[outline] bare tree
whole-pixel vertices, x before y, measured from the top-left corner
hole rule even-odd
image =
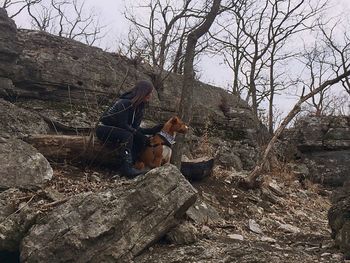
[[[336,40],[335,33],[335,29],[339,26],[337,21],[331,29],[327,30],[323,22],[319,24],[319,28],[322,33],[323,37],[323,41],[329,49],[332,54],[333,59],[334,63],[331,66],[335,74],[339,76],[340,72],[348,70],[349,65],[346,63],[349,59],[350,53],[350,38],[348,32],[349,28],[344,28],[344,32],[339,35],[342,35],[342,39]],[[350,81],[349,77],[345,77],[342,81],[342,85],[346,92],[350,95]],[[349,23],[345,26],[349,27]]]
[[[246,49],[251,43],[250,39],[245,35],[241,29],[241,24],[243,21],[239,16],[233,16],[234,19],[233,22],[228,24],[217,21],[217,23],[220,29],[216,35],[211,35],[211,37],[217,41],[218,45],[213,45],[213,49],[218,53],[223,55],[225,64],[229,66],[233,73],[232,88],[232,92],[237,95],[241,97],[243,91],[246,87],[244,82],[240,78],[240,71],[243,67],[244,61],[244,54],[242,50]],[[231,31],[233,26],[237,30]],[[224,35],[221,37],[219,36]]]
[[[340,21],[336,21],[330,29],[326,29],[326,25],[330,22],[323,23],[319,23],[318,27],[321,33],[319,37],[321,37],[320,41],[316,42],[315,45],[308,50],[306,48],[302,55],[303,63],[308,71],[310,81],[303,81],[304,88],[305,87],[311,91],[318,87],[324,80],[329,78],[332,75],[339,76],[340,73],[348,70],[347,65],[347,61],[349,61],[350,48],[350,40],[347,34],[347,30],[346,27],[343,34],[339,32],[335,33],[336,29],[340,27]],[[304,108],[310,114],[317,116],[333,114],[341,114],[347,111],[338,104],[336,100],[344,101],[339,96],[335,96],[333,91],[326,88],[313,96]],[[349,100],[350,83],[348,76],[341,80],[342,87],[348,95],[344,98]],[[340,84],[336,86],[340,91]]]
[[[197,1],[189,0],[176,1],[174,0],[150,0],[145,4],[137,6],[137,9],[143,10],[143,14],[148,13],[149,15],[146,20],[142,19],[142,15],[137,16],[133,7],[126,8],[125,16],[131,23],[134,41],[123,45],[129,54],[135,54],[143,60],[151,65],[152,69],[150,73],[154,85],[160,94],[163,88],[163,82],[169,74],[164,71],[171,72],[169,71],[182,72],[181,66],[183,59],[183,46],[185,46],[185,41],[190,29],[193,28],[193,22],[198,21],[194,18],[202,17],[203,15],[197,7],[198,5]]]
[[[241,181],[241,186],[248,188],[252,188],[259,187],[263,180],[258,180],[261,173],[271,151],[275,143],[286,127],[293,118],[299,113],[301,109],[301,105],[316,94],[329,87],[341,81],[345,78],[350,76],[350,70],[347,71],[334,78],[325,81],[318,87],[310,92],[306,95],[302,94],[300,98],[286,117],[285,117],[272,138],[269,142],[264,152],[262,157],[258,163],[248,177]]]
[[[187,38],[187,44],[185,53],[184,74],[182,86],[182,91],[180,104],[179,109],[179,115],[185,122],[190,123],[192,119],[193,97],[194,74],[194,70],[193,66],[196,53],[196,48],[198,40],[209,31],[210,28],[219,12],[220,8],[221,0],[213,0],[212,5],[210,10],[204,18],[199,27],[194,30],[190,32]],[[174,153],[172,156],[172,162],[179,167],[181,163],[181,159],[183,151],[184,138],[182,135],[179,139],[178,139],[174,149]]]
[[[0,6],[5,9],[6,9],[9,14],[9,17],[12,18],[16,17],[18,15],[24,10],[30,6],[36,5],[37,4],[41,2],[43,0],[1,0],[0,2]]]
[[[249,188],[258,187],[263,180],[258,180],[263,170],[263,168],[276,141],[290,122],[301,110],[302,104],[310,99],[314,101],[312,103],[320,109],[325,110],[325,97],[323,92],[327,89],[333,89],[337,87],[336,84],[346,82],[350,75],[350,49],[346,48],[350,45],[350,41],[347,37],[343,38],[344,42],[340,45],[334,40],[333,31],[327,32],[322,25],[321,31],[325,39],[324,42],[328,44],[329,51],[325,52],[316,48],[312,49],[312,51],[306,54],[306,64],[310,74],[309,84],[304,86],[302,94],[297,102],[289,113],[283,120],[265,149],[264,153],[254,169],[247,178],[242,181],[242,186]],[[322,107],[317,103],[315,99],[316,95],[322,97]],[[304,96],[305,88],[309,87],[309,92]],[[333,55],[329,56],[328,57],[328,52]],[[334,69],[332,71],[328,69]],[[334,44],[329,44],[331,42]]]
[[[309,73],[310,77],[309,76],[310,81],[302,81],[304,88],[306,88],[311,92],[321,85],[324,80],[328,78],[331,72],[331,68],[328,62],[328,54],[326,49],[315,44],[315,46],[309,50],[305,50],[304,54],[302,54],[304,61],[305,66]],[[326,88],[318,93],[313,95],[310,102],[305,102],[313,109],[312,111],[314,115],[319,116],[323,115],[324,110],[327,108],[326,100],[328,91],[329,88]]]
[[[321,116],[342,116],[349,115],[350,113],[350,99],[348,95],[344,92],[336,93],[335,90],[328,90],[328,92],[324,93],[322,100],[322,105]],[[314,105],[311,103],[306,102],[306,105],[302,106],[301,113],[303,113],[307,116],[314,116],[318,114],[318,113],[315,109]]]
[[[52,0],[48,1],[41,1],[39,5],[36,5],[34,10],[33,5],[27,5],[27,10],[29,15],[32,19],[32,28],[39,30],[48,32],[63,37],[74,39],[85,43],[89,45],[93,45],[99,40],[104,37],[104,32],[105,26],[100,25],[97,15],[92,12],[87,12],[83,1],[77,0]]]
[[[257,116],[259,104],[265,99],[268,99],[270,105],[269,107],[270,131],[273,131],[273,112],[274,94],[286,84],[281,73],[278,73],[276,69],[281,65],[280,61],[290,58],[293,54],[285,52],[283,48],[288,40],[294,35],[308,29],[313,26],[312,22],[315,17],[325,8],[327,1],[319,1],[315,4],[312,0],[273,0],[257,1],[250,0],[246,1],[240,1],[236,8],[229,11],[231,19],[228,21],[235,21],[235,23],[221,23],[222,34],[216,36],[229,52],[227,57],[232,56],[232,62],[231,67],[234,72],[234,77],[233,90],[242,92],[242,87],[247,87],[246,100],[251,100],[253,110]],[[239,82],[244,83],[239,89]],[[231,61],[226,57],[226,62]]]

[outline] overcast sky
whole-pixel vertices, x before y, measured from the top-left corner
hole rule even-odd
[[[91,0],[85,0],[86,7],[93,9],[96,14],[100,17],[100,23],[106,25],[108,29],[108,33],[100,45],[104,48],[106,48],[111,51],[114,51],[117,45],[117,40],[126,35],[128,31],[128,27],[125,19],[122,13],[124,12],[125,0],[101,0],[97,1]],[[221,59],[209,57],[201,58],[201,62],[198,66],[201,71],[200,75],[202,81],[219,86],[226,89],[232,81],[232,72],[223,64]],[[336,16],[343,15],[348,16],[350,12],[350,0],[332,0],[336,6],[330,9],[330,16]],[[277,102],[279,107],[284,111],[289,110],[292,106],[295,97],[282,96]],[[18,26],[26,28],[30,27],[30,23],[28,19],[23,16],[18,16],[15,20]],[[131,3],[127,0],[128,3]]]

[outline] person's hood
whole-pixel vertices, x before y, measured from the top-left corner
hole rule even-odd
[[[132,100],[132,99],[134,96],[132,91],[129,91],[124,93],[118,98],[121,99],[125,99]],[[137,107],[140,108],[144,108],[148,103],[143,102]]]
[[[129,91],[124,93],[118,98],[123,99],[127,99],[131,100],[134,96],[132,91]]]

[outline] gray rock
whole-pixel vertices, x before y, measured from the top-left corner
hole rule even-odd
[[[8,77],[13,75],[14,69],[19,53],[17,42],[17,30],[16,25],[13,20],[9,18],[7,14],[5,9],[0,8],[0,33],[1,31],[0,38],[0,77]]]
[[[45,183],[53,177],[53,171],[49,163],[42,154],[37,151],[34,147],[20,140],[14,139],[8,139],[6,143],[0,143],[0,159],[2,163],[0,174],[0,188],[11,188],[9,187],[25,188],[29,189],[41,187]]]
[[[289,233],[293,233],[295,234],[300,233],[300,229],[297,227],[290,224],[280,224],[279,226],[279,230],[280,229],[284,231]]]
[[[249,219],[248,224],[249,230],[250,230],[255,233],[258,234],[263,234],[263,232],[260,227],[258,223],[254,220],[253,219]]]
[[[280,197],[286,196],[285,195],[285,193],[275,180],[272,180],[274,181],[268,183],[267,185],[270,190],[275,194]]]
[[[326,116],[316,117],[311,117],[305,118],[298,122],[296,126],[298,142],[298,147],[302,152],[324,150],[341,150],[350,148],[349,137],[350,116]]]
[[[27,110],[20,108],[13,104],[0,98],[0,109],[1,113],[0,118],[0,134],[9,134],[14,137],[21,137],[27,134],[45,134],[49,131],[49,127],[45,121],[41,119],[38,115]]]
[[[271,191],[270,190],[265,188],[266,187],[262,187],[261,192],[261,198],[266,201],[270,202],[274,204],[280,203],[281,201],[282,200]]]
[[[187,216],[197,224],[209,224],[216,223],[222,221],[222,218],[214,207],[210,205],[199,199],[197,199],[196,203],[192,206],[190,207],[186,213]]]
[[[350,166],[350,150],[340,150],[336,151],[325,151],[309,152],[304,154],[303,161],[307,166],[309,171],[309,176],[306,178],[310,178],[313,181],[319,183],[330,186],[342,186],[344,182],[350,179],[350,172],[349,174]]]
[[[304,163],[287,163],[286,167],[287,167],[288,171],[289,170],[299,178],[303,177],[306,178],[309,176],[309,170],[308,166]]]
[[[20,242],[29,229],[35,222],[37,215],[31,208],[30,203],[20,203],[19,198],[23,194],[17,189],[11,188],[0,193],[0,251],[18,251],[19,249]]]
[[[198,232],[196,228],[190,223],[186,221],[184,221],[184,222],[180,224],[166,234],[166,237],[171,243],[179,245],[188,245],[194,243],[198,240],[197,235],[198,237]]]
[[[196,199],[197,192],[182,175],[177,168],[171,165],[167,165],[152,170],[124,190],[114,188],[107,191],[96,193],[86,193],[75,196],[64,204],[56,208],[31,229],[29,233],[23,240],[21,246],[21,261],[26,262],[129,262],[131,259],[164,235],[172,228],[178,224],[180,219]]]
[[[208,141],[216,151],[215,157],[217,165],[218,163],[226,167],[232,167],[237,171],[248,170],[252,169],[255,165],[258,159],[259,153],[259,148],[255,146],[251,146],[247,144],[244,140],[240,141],[230,141],[227,139],[222,139],[218,137],[210,137]]]
[[[270,237],[264,236],[260,238],[262,239],[261,240],[262,242],[275,243],[277,242],[276,239]]]
[[[242,171],[243,167],[242,162],[238,156],[232,151],[232,149],[226,149],[221,148],[220,150],[219,148],[218,154],[216,157],[217,162],[225,167],[231,167],[235,169],[237,171]]]
[[[258,159],[259,155],[259,149],[252,146],[250,146],[246,144],[242,144],[237,150],[238,150],[239,156],[242,162],[243,168],[246,170],[250,170],[254,168]]]
[[[14,87],[11,79],[2,77],[0,77],[0,96],[6,98],[11,97],[11,89],[12,91]]]
[[[244,239],[244,237],[242,235],[238,234],[229,234],[228,237],[234,240],[236,240],[243,241]]]
[[[346,258],[350,260],[350,219],[349,215],[350,207],[350,181],[348,181],[341,190],[335,193],[335,196],[333,196],[333,204],[328,213],[328,219],[332,232],[332,236],[335,240],[336,243],[345,254]]]
[[[300,153],[298,162],[306,165],[307,169],[303,168],[300,172],[309,179],[315,182],[330,186],[340,186],[346,181],[350,179],[350,173],[348,172],[350,168],[350,116],[324,116],[318,117],[314,116],[310,116],[299,121],[293,129],[289,131],[288,136],[286,140],[297,146]]]

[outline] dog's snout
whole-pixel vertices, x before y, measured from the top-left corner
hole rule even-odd
[[[189,130],[189,126],[185,125],[184,125],[182,129],[183,134],[184,133],[187,133]]]

